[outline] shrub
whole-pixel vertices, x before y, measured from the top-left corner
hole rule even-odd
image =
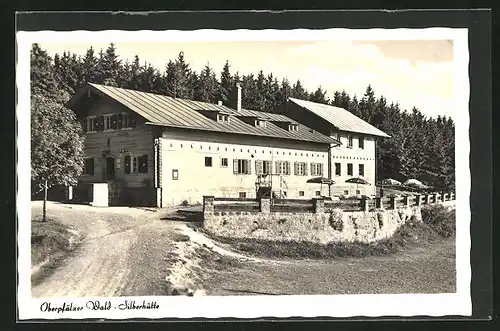
[[[422,207],[421,211],[422,217],[423,222],[435,231],[440,235],[447,238],[455,235],[456,227],[456,218],[455,211],[447,208],[441,205],[430,205]]]
[[[188,206],[189,204],[190,203],[186,200],[183,200],[181,204],[183,206]]]

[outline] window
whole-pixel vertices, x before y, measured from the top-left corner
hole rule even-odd
[[[303,196],[305,195],[304,191],[300,191],[299,190],[298,195],[302,197]]]
[[[148,172],[148,155],[134,156],[129,155],[125,156],[125,173],[128,174],[140,173],[144,173],[144,174]]]
[[[364,174],[364,164],[359,164],[359,176],[362,176],[363,178]]]
[[[264,120],[256,120],[255,122],[255,126],[257,127],[261,127],[265,128],[266,126],[266,121]]]
[[[352,163],[348,163],[347,166],[347,174],[348,176],[352,176],[353,174],[353,167]]]
[[[295,162],[294,165],[294,174],[300,176],[306,176],[307,174],[307,164],[304,162]]]
[[[360,195],[360,190],[356,190],[356,195]]]
[[[344,190],[344,195],[347,195],[345,196],[349,195],[349,191],[348,190]]]
[[[217,121],[221,123],[229,123],[229,115],[222,114],[218,114],[217,117]]]
[[[315,195],[317,196],[321,196],[321,191],[315,191]]]
[[[337,140],[339,140],[340,136],[339,138],[339,133],[331,133],[331,137]]]
[[[352,135],[348,135],[347,138],[348,138],[348,142],[347,146],[348,148],[352,148],[353,146],[353,137]]]
[[[212,157],[205,157],[205,167],[212,167]]]
[[[122,129],[128,129],[132,127],[131,124],[130,118],[129,114],[125,113],[122,113],[119,120],[121,130]]]
[[[107,115],[103,115],[104,123],[104,131],[109,131],[114,129],[116,124],[116,118],[113,114],[109,114]]]
[[[272,172],[272,168],[271,170],[272,164],[272,163],[273,162],[269,161],[256,160],[255,163],[256,170],[256,174],[271,174]]]
[[[172,179],[174,180],[178,180],[179,176],[179,174],[178,169],[172,169]]]
[[[311,175],[314,176],[322,176],[323,174],[323,164],[321,163],[311,163]]]
[[[290,175],[290,161],[276,161],[276,170],[277,174],[286,175]]]
[[[358,145],[360,149],[364,149],[364,137],[359,137],[358,140]]]
[[[84,165],[84,169],[83,173],[87,175],[94,175],[94,158],[86,158],[85,161]]]
[[[337,176],[341,176],[341,163],[335,163],[335,175]]]
[[[221,167],[228,167],[228,158],[221,158]]]
[[[298,125],[296,124],[290,124],[289,127],[289,131],[298,131]]]
[[[239,198],[241,199],[246,198],[246,192],[239,192]]]
[[[87,117],[86,128],[86,132],[95,132],[97,131],[96,124],[96,117],[94,116],[89,116],[91,117]]]
[[[251,164],[250,160],[242,159],[234,159],[233,162],[233,173],[236,174],[251,174]]]

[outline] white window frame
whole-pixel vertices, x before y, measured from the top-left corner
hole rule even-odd
[[[347,166],[347,176],[355,176],[353,175],[354,171],[353,165],[352,163],[348,163]],[[349,172],[349,166],[351,166],[351,172]]]
[[[121,130],[130,130],[132,129],[130,121],[130,114],[125,112],[121,113],[122,117],[122,121]],[[125,117],[126,119],[126,126],[124,125],[125,121]]]
[[[353,139],[354,141],[353,135],[347,135],[347,148],[353,148]]]
[[[296,175],[299,176],[304,176],[306,175],[306,171],[307,163],[305,162],[297,162],[296,164],[297,168],[297,172]]]
[[[221,167],[226,168],[228,167],[228,158],[226,157],[221,157]],[[225,166],[224,164],[224,159],[226,162]]]
[[[267,121],[258,119],[256,120],[255,121],[255,126],[258,127],[266,128],[266,122]]]
[[[280,175],[290,175],[290,161],[275,161],[277,162],[276,167],[276,173]]]
[[[337,177],[342,175],[342,163],[338,162],[335,162],[334,165],[334,175],[337,176]],[[339,166],[338,169],[339,167],[339,172],[337,175],[337,164]]]
[[[365,165],[363,164],[359,164],[358,167],[358,174],[360,177],[364,177],[365,175]],[[362,173],[361,174],[361,169],[363,169]]]
[[[236,159],[237,161],[237,170],[236,175],[250,175],[251,173],[251,160],[245,159]]]
[[[95,129],[96,123],[96,116],[94,115],[92,116],[88,116],[86,119],[86,133],[94,133],[98,131]],[[91,120],[92,122],[92,130],[89,130],[90,124]]]
[[[294,131],[298,131],[298,124],[289,124],[289,131],[293,132]]]
[[[222,123],[229,123],[230,119],[229,121],[229,115],[225,114],[217,114],[217,122]]]
[[[311,163],[311,176],[323,176],[323,164],[321,163]]]
[[[363,136],[359,136],[358,139],[358,145],[359,149],[364,149],[365,144],[365,140]]]
[[[213,157],[209,156],[205,156],[204,159],[204,164],[206,168],[212,168],[213,166]],[[207,161],[209,160],[210,165],[207,165]]]
[[[116,114],[104,114],[103,117],[103,131],[106,132],[110,132],[116,130],[112,128],[111,129],[112,117]],[[109,119],[109,127],[107,127],[108,121]]]

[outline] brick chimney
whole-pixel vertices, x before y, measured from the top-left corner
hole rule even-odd
[[[237,111],[241,111],[241,94],[242,96],[241,85],[238,83],[236,83],[235,87],[232,92],[231,95],[232,93],[230,100],[230,107],[231,107]]]

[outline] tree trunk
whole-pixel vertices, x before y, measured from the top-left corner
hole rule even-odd
[[[47,187],[47,180],[45,180],[44,185],[44,193],[43,208],[43,212],[42,221],[45,222],[46,220],[46,210],[47,192],[48,188]]]

